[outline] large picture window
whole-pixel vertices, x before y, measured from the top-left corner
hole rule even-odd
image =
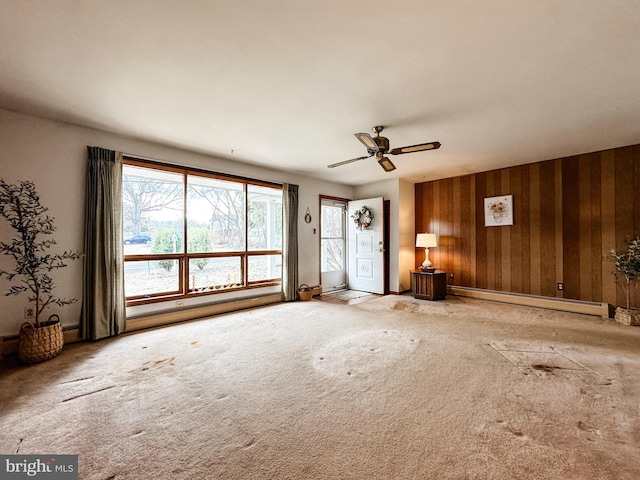
[[[153,164],[125,157],[123,172],[123,201],[125,272],[125,291],[128,305],[217,293],[281,283],[282,247],[282,187],[268,183],[182,168]]]

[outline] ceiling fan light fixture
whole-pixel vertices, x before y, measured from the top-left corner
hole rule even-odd
[[[328,165],[329,169],[369,158],[375,155],[380,165],[386,172],[390,172],[396,169],[395,165],[385,155],[396,155],[437,149],[441,146],[440,142],[431,142],[391,149],[388,138],[379,135],[384,130],[384,126],[377,126],[372,129],[377,136],[373,137],[367,133],[357,133],[353,135],[367,148],[368,155]]]
[[[385,157],[382,157],[377,160],[380,165],[385,171],[385,172],[389,172],[395,170],[396,168],[389,158]]]

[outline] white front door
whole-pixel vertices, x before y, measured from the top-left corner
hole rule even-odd
[[[384,222],[383,197],[353,201],[348,203],[348,255],[349,261],[348,276],[348,284],[350,289],[364,291],[373,293],[384,294],[384,231]],[[359,229],[354,220],[355,211],[362,211],[364,206],[373,213],[373,220],[369,226]]]

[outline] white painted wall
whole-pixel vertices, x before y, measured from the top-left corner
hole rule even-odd
[[[299,184],[299,282],[314,285],[320,283],[319,234],[319,194],[353,199],[353,187],[316,180],[289,172],[278,171],[218,158],[132,138],[15,113],[0,109],[0,177],[11,184],[24,180],[34,180],[42,201],[56,221],[57,231],[54,237],[58,243],[55,251],[74,249],[82,250],[83,240],[87,146],[97,146],[167,162],[270,181]],[[23,320],[24,308],[28,303],[25,296],[4,296],[9,284],[5,278],[0,283],[0,336],[16,335]],[[58,295],[80,299],[82,295],[82,262],[75,262],[65,269],[54,272]],[[75,325],[79,323],[80,306],[79,302],[62,309],[53,307],[49,313],[58,313],[64,325]],[[9,239],[13,233],[4,221],[0,221],[0,241]],[[11,265],[7,256],[1,256],[0,268],[9,269]],[[308,206],[313,219],[309,225],[302,220]],[[155,304],[155,308],[161,308],[163,304]],[[250,295],[256,295],[256,290],[251,290]],[[222,299],[221,294],[214,299]]]
[[[399,292],[410,290],[411,286],[411,278],[410,271],[415,268],[415,184],[400,180],[398,184],[398,193],[399,205],[397,230],[398,234],[398,269]]]

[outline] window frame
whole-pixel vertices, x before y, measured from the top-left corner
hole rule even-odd
[[[136,157],[129,155],[123,155],[123,166],[129,166],[153,169],[181,174],[183,181],[183,214],[182,219],[183,237],[183,251],[179,253],[161,253],[124,255],[124,263],[138,261],[150,261],[177,260],[178,266],[178,292],[160,292],[148,295],[128,296],[125,300],[127,307],[140,305],[199,297],[279,285],[283,282],[281,277],[248,282],[249,257],[272,255],[282,255],[282,249],[248,250],[249,199],[248,185],[264,187],[282,190],[282,184],[215,172],[189,167],[184,167]],[[188,195],[188,185],[187,180],[190,175],[225,181],[241,183],[244,197],[244,250],[188,253],[188,223],[187,219]],[[241,257],[240,268],[242,280],[242,286],[208,291],[190,291],[189,278],[189,263],[192,259],[221,257]]]

